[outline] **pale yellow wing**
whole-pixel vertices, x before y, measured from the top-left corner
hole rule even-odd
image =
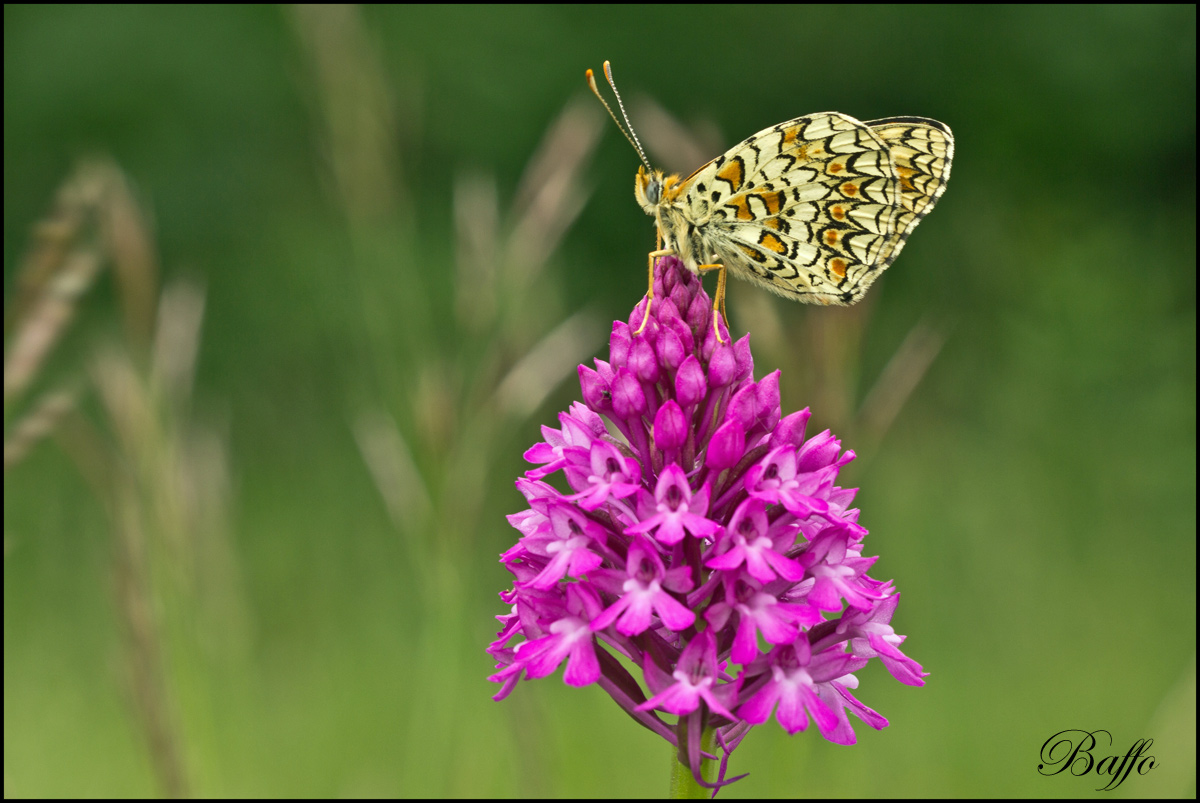
[[[939,123],[911,118],[879,121],[879,129],[837,112],[803,116],[757,133],[685,180],[687,216],[693,225],[688,233],[696,252],[716,255],[733,274],[761,285],[784,296],[813,303],[853,304],[898,254],[907,235],[943,192],[953,146],[947,129]],[[945,135],[938,143],[933,132]]]
[[[900,252],[906,238],[916,226],[932,209],[945,190],[950,174],[954,151],[953,136],[948,126],[932,119],[916,117],[896,117],[869,121],[865,124],[887,144],[901,184],[901,202],[905,211],[900,217],[896,236],[884,257],[889,265]]]

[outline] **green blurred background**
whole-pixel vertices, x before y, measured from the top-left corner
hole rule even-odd
[[[785,411],[807,406],[861,455],[842,477],[857,488],[876,578],[893,578],[904,596],[894,623],[931,677],[921,690],[896,684],[878,664],[863,670],[858,697],[892,721],[848,748],[771,725],[755,729],[732,758],[732,771],[752,773],[723,796],[1073,796],[1094,794],[1108,779],[1038,775],[1040,745],[1061,729],[1108,729],[1119,755],[1138,738],[1153,738],[1158,770],[1126,780],[1117,795],[1195,796],[1195,7],[364,7],[4,7],[4,254],[6,317],[4,793],[17,796],[132,795],[632,796],[665,794],[671,751],[595,688],[567,689],[556,675],[494,704],[486,653],[509,576],[495,560],[516,538],[502,516],[520,509],[521,454],[579,393],[572,366],[606,348],[607,320],[626,317],[641,294],[652,229],[631,196],[636,157],[584,90],[583,72],[608,58],[655,161],[685,171],[759,129],[810,111],[935,117],[954,128],[958,152],[947,194],[860,310],[807,309],[733,282],[729,310],[734,332],[752,331],[758,374],[783,370]],[[57,188],[96,154],[110,158],[147,218],[154,258],[133,259],[103,236],[87,241],[110,256],[26,390],[8,399],[18,277],[37,222],[53,213]],[[8,465],[8,441],[49,391],[74,392],[53,433]],[[196,321],[204,303],[192,383],[185,326],[177,372],[162,368],[171,321]]]

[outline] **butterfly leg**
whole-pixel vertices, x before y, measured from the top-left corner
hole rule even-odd
[[[647,324],[651,310],[654,298],[653,288],[654,274],[654,267],[656,259],[661,257],[676,254],[673,249],[661,249],[648,253],[648,286],[646,310],[641,324],[634,334],[640,334],[645,328]]]
[[[727,271],[724,264],[714,263],[712,264],[705,264],[697,266],[697,270],[702,273],[707,271],[718,270],[718,282],[713,304],[713,329],[719,343],[726,342],[721,336],[718,325],[718,313],[728,332],[729,327],[725,309],[725,288]]]

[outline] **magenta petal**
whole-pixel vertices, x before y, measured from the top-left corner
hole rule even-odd
[[[715,569],[731,571],[738,568],[743,562],[745,558],[745,549],[739,545],[720,555],[711,558],[706,561],[705,565]]]
[[[776,574],[762,554],[760,550],[751,550],[746,553],[747,572],[755,579],[764,584],[770,582],[776,578]]]
[[[622,596],[612,605],[589,623],[593,631],[600,631],[605,629],[612,625],[615,620],[622,614],[628,605],[630,599]]]
[[[629,419],[639,417],[646,410],[646,399],[640,383],[626,368],[620,368],[617,373],[612,388],[612,410],[620,418]]]
[[[723,602],[717,602],[706,610],[704,614],[705,620],[717,630],[723,630],[733,611],[729,605]]]
[[[570,652],[563,678],[564,682],[568,685],[576,687],[588,686],[600,678],[600,669],[594,649],[594,644],[589,640],[577,644]]]
[[[713,692],[716,690],[703,690],[700,694],[712,711],[731,720],[736,719],[736,715],[729,711],[718,696]]]
[[[708,368],[708,382],[714,388],[723,388],[729,385],[734,379],[738,369],[737,362],[733,347],[726,344],[715,349],[710,360]]]
[[[770,444],[771,448],[783,447],[798,448],[804,441],[804,436],[807,423],[810,417],[810,411],[807,407],[781,419],[771,435]]]
[[[713,539],[721,530],[721,526],[715,522],[704,517],[690,513],[685,513],[680,517],[683,525],[696,537],[706,539]]]
[[[534,642],[528,642],[525,649],[517,655],[523,662],[529,678],[535,679],[547,676],[555,671],[561,663],[567,652],[561,649],[561,641],[553,636],[546,636]]]
[[[816,722],[823,735],[832,732],[838,724],[838,717],[828,705],[812,690],[806,688],[804,703],[806,708]]]
[[[660,367],[653,348],[644,337],[639,336],[634,342],[628,366],[641,381],[649,383],[656,383],[660,376]]]
[[[606,412],[611,410],[611,402],[608,384],[597,371],[581,365],[578,370],[583,398],[588,407],[595,412]]]
[[[610,364],[620,366],[626,364],[631,346],[631,338],[630,327],[625,323],[616,321],[613,325],[609,343],[610,351]]]
[[[660,363],[671,371],[675,370],[683,361],[687,353],[679,336],[671,330],[661,331],[656,344],[656,349]]]
[[[735,393],[729,403],[726,413],[726,421],[737,421],[747,432],[754,426],[758,407],[756,389],[752,384],[747,384]]]
[[[731,658],[734,662],[744,664],[748,663],[758,655],[757,630],[753,621],[743,615],[738,625],[731,653]]]
[[[548,444],[543,442],[539,442],[525,452],[523,456],[528,462],[535,463],[545,463],[557,458],[554,448]]]
[[[768,683],[756,693],[742,703],[737,712],[742,719],[753,724],[762,724],[768,720],[779,696],[779,685],[773,681]]]
[[[837,456],[841,444],[832,434],[829,430],[825,430],[804,443],[797,454],[796,473],[807,473],[816,471],[833,463]]]
[[[648,533],[661,525],[664,519],[664,515],[660,514],[645,519],[633,525],[628,526],[623,532],[627,535],[635,535]]]
[[[749,335],[747,334],[737,341],[733,346],[738,367],[738,374],[735,380],[745,379],[753,375],[753,360],[750,349],[749,342]]]
[[[707,327],[711,321],[711,305],[707,297],[702,294],[696,294],[687,308],[686,316],[688,325],[693,331],[702,329]]]
[[[738,463],[745,454],[745,430],[738,420],[730,420],[720,426],[713,435],[709,443],[706,459],[706,465],[710,468],[719,471],[732,467]]]
[[[808,726],[808,718],[805,708],[805,689],[793,688],[787,693],[780,695],[778,709],[776,715],[777,720],[787,733],[792,734],[805,730]]]
[[[792,560],[786,558],[774,551],[768,551],[765,556],[766,560],[774,571],[780,577],[792,582],[798,582],[804,578],[805,571],[802,566]]]
[[[669,713],[677,715],[685,715],[695,710],[699,706],[700,695],[692,690],[675,686],[658,696],[660,706]]]
[[[686,534],[679,517],[672,516],[665,518],[662,524],[655,533],[654,536],[658,542],[667,546],[671,546],[682,541]]]
[[[785,620],[781,615],[768,613],[757,618],[757,624],[767,642],[771,644],[787,644],[795,640],[798,633],[797,628]]]
[[[759,419],[759,425],[769,430],[773,429],[779,421],[780,415],[780,396],[779,385],[780,371],[776,370],[762,379],[756,386],[756,397]]]
[[[618,619],[616,629],[621,635],[632,636],[640,634],[650,627],[652,619],[652,602],[649,596],[645,594],[638,594],[631,598],[622,616]]]
[[[687,421],[679,405],[673,400],[669,400],[660,407],[653,424],[653,436],[657,447],[664,452],[676,450],[687,440]]]
[[[680,366],[676,374],[675,383],[676,398],[681,405],[689,407],[695,405],[704,397],[707,390],[707,383],[704,371],[694,355],[689,355]]]
[[[681,631],[691,626],[695,621],[697,615],[663,591],[654,597],[654,610],[666,626],[675,631]]]

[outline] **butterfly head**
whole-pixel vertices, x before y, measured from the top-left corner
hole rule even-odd
[[[635,196],[639,204],[648,215],[654,216],[657,209],[664,200],[669,200],[679,193],[679,177],[675,175],[664,175],[663,171],[639,167],[635,182]]]

